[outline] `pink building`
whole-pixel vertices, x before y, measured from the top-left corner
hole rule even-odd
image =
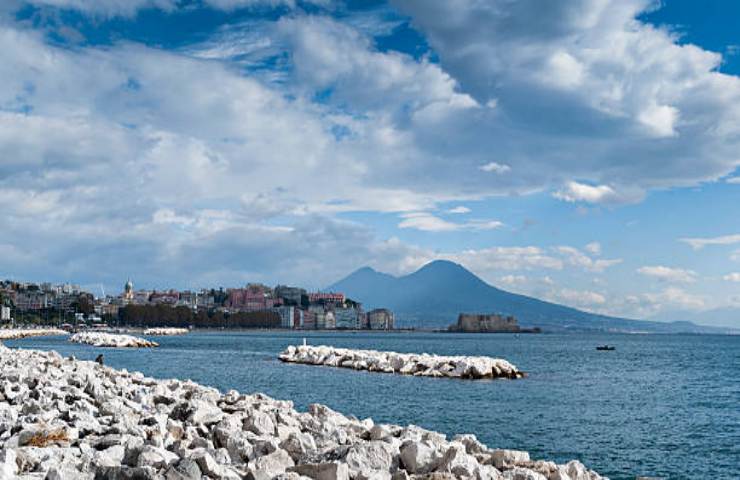
[[[255,284],[249,284],[246,288],[240,289],[233,289],[229,291],[229,297],[227,301],[227,307],[238,310],[253,311],[266,310],[272,308],[277,304],[272,296],[272,291],[263,285]]]
[[[308,294],[309,302],[314,303],[322,302],[329,303],[343,304],[345,300],[345,297],[343,293],[327,292],[317,292]]]

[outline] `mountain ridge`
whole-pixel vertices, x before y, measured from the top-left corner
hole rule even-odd
[[[613,317],[589,312],[528,296],[505,291],[487,283],[459,264],[445,260],[436,260],[426,264],[414,272],[399,277],[377,271],[370,267],[362,267],[326,288],[335,291],[341,291],[351,298],[362,303],[368,309],[382,307],[387,307],[395,312],[398,326],[420,328],[445,328],[456,321],[459,312],[496,313],[514,315],[522,326],[529,327],[537,326],[549,331],[579,330],[708,333],[723,333],[725,329],[703,326],[688,322],[660,322]]]

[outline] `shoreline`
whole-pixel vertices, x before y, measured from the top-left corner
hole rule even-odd
[[[244,395],[232,390],[225,393],[190,381],[153,379],[137,372],[129,372],[60,356],[55,352],[0,347],[0,375],[3,385],[17,387],[16,393],[0,401],[0,413],[12,421],[0,425],[0,468],[22,478],[89,479],[152,478],[200,479],[203,474],[211,478],[241,479],[245,478],[295,480],[310,478],[318,480],[379,479],[383,480],[477,478],[481,479],[594,480],[603,478],[575,461],[559,465],[546,461],[531,461],[527,452],[487,448],[471,435],[457,436],[451,440],[439,433],[415,427],[373,423],[372,419],[358,420],[314,403],[303,413],[295,410],[291,401],[276,400],[260,393]],[[55,399],[60,396],[74,401],[60,403]]]

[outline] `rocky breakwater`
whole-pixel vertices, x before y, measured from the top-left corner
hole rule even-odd
[[[289,346],[278,357],[285,362],[348,368],[376,372],[393,373],[420,376],[457,378],[466,379],[521,378],[526,375],[506,360],[479,356],[443,356],[424,354],[414,354],[368,350],[356,350],[323,346],[301,345],[303,346]]]
[[[190,332],[190,330],[186,328],[175,328],[168,327],[164,328],[149,328],[144,330],[143,334],[151,336],[167,336],[182,335],[186,334]]]
[[[158,380],[92,363],[63,358],[55,352],[7,349],[0,345],[0,479],[93,480],[199,480],[203,479],[254,480],[446,480],[450,479],[561,480],[596,480],[603,478],[577,461],[559,465],[548,461],[532,461],[527,452],[487,448],[472,435],[461,435],[449,440],[443,435],[417,427],[380,424],[345,416],[319,404],[311,405],[306,413],[295,410],[291,401],[278,401],[261,394],[247,395],[232,391],[225,393],[188,381]]]
[[[27,329],[0,329],[0,340],[10,340],[41,336],[49,336],[68,335],[68,332],[60,329],[50,328],[31,328]]]
[[[68,341],[76,343],[87,344],[99,347],[134,348],[140,348],[159,347],[158,343],[141,338],[129,335],[104,333],[105,332],[82,332],[73,334]]]

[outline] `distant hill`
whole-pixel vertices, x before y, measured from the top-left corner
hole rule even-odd
[[[652,320],[661,321],[679,321],[697,323],[719,327],[728,328],[732,328],[740,330],[740,307],[722,307],[714,309],[701,311],[681,311],[683,310],[665,312],[651,318]]]
[[[424,328],[445,328],[456,320],[459,312],[495,312],[514,315],[522,326],[537,326],[547,330],[600,330],[709,333],[721,330],[685,322],[666,323],[626,319],[595,314],[526,296],[508,292],[489,285],[459,264],[447,261],[440,260],[429,263],[412,274],[398,277],[376,271],[369,267],[361,268],[326,289],[342,292],[354,300],[362,302],[366,309],[386,306],[395,312],[398,326]]]

